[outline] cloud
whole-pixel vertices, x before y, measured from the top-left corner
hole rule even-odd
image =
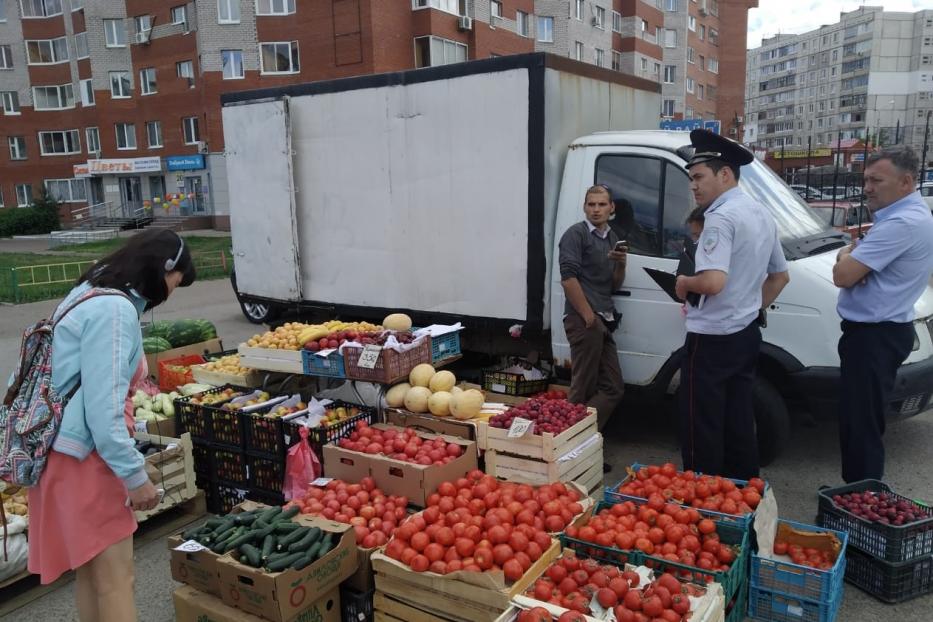
[[[778,33],[791,34],[799,34],[816,29],[823,25],[833,24],[839,21],[840,13],[858,9],[863,3],[856,0],[848,0],[825,2],[816,2],[812,0],[759,0],[759,7],[749,10],[748,48],[752,49],[759,46],[763,37],[770,37]],[[884,6],[885,11],[900,11],[913,12],[926,9],[933,9],[933,0],[869,0],[867,6]]]

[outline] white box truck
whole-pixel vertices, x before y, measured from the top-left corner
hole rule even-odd
[[[675,389],[685,329],[681,310],[641,268],[674,271],[686,235],[685,218],[694,205],[684,164],[691,154],[687,133],[645,130],[657,125],[660,104],[658,84],[555,56],[529,54],[416,70],[225,95],[223,105],[235,271],[234,286],[247,318],[262,323],[286,308],[303,315],[380,320],[390,312],[405,311],[419,324],[464,322],[464,349],[499,355],[540,352],[560,369],[569,367],[570,351],[561,321],[565,301],[557,266],[559,236],[581,218],[585,189],[597,182],[611,187],[618,210],[611,224],[631,246],[626,282],[613,298],[623,317],[615,336],[627,385],[659,394]],[[762,462],[773,460],[790,434],[787,400],[800,399],[825,407],[838,394],[838,319],[830,268],[846,236],[830,228],[765,165],[757,161],[742,168],[741,186],[773,212],[790,266],[791,282],[769,311],[754,397]],[[933,372],[933,289],[918,302],[916,347],[902,368],[890,409],[891,418],[912,416],[930,407]],[[521,338],[510,337],[509,328],[521,326]]]

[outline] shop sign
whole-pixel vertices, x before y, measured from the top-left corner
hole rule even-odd
[[[772,151],[770,155],[774,159],[807,159],[807,150],[788,150],[782,151]],[[830,149],[826,148],[820,148],[818,149],[812,149],[810,152],[810,158],[821,157],[829,157],[832,153]]]
[[[165,158],[166,171],[193,170],[199,170],[205,168],[204,156],[200,154],[176,156],[169,156]]]
[[[146,157],[144,158],[112,159],[107,159],[89,160],[87,164],[89,175],[95,175],[118,174],[128,174],[150,172],[161,172],[161,161],[159,157]]]
[[[73,165],[73,178],[86,178],[91,176],[89,170],[88,163],[80,164]]]

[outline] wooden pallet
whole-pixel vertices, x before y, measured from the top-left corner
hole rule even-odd
[[[589,438],[598,431],[596,409],[589,407],[587,417],[557,435],[546,432],[542,434],[527,434],[521,437],[513,438],[508,437],[509,430],[490,426],[484,422],[480,425],[486,429],[484,435],[486,449],[549,462],[555,461]]]
[[[599,439],[580,451],[578,456],[564,461],[545,461],[488,449],[485,454],[486,472],[498,478],[513,482],[540,485],[558,481],[577,483],[589,493],[595,486],[602,485],[603,441],[602,436],[597,434]]]
[[[141,440],[147,440],[165,449],[146,458],[147,471],[157,476],[154,482],[157,488],[165,489],[164,499],[156,508],[143,512],[135,512],[137,522],[143,522],[158,514],[182,504],[194,498],[198,492],[196,488],[191,438],[189,433],[183,433],[179,439],[138,432],[134,438]]]

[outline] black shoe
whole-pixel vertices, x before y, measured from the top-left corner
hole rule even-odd
[[[612,465],[609,464],[604,462],[603,465],[603,473],[606,474],[610,473],[613,469]]]

